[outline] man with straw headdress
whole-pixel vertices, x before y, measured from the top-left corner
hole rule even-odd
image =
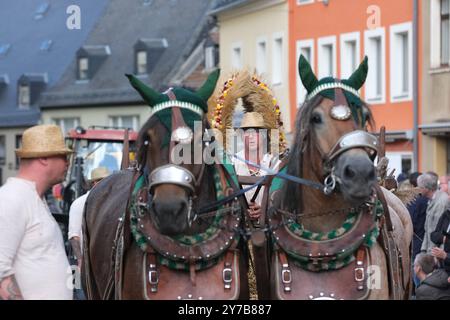
[[[244,149],[236,154],[233,160],[237,176],[263,176],[267,174],[266,169],[278,170],[280,156],[286,151],[286,144],[280,112],[280,108],[270,89],[261,81],[257,75],[251,75],[244,70],[234,74],[225,82],[221,92],[217,94],[215,110],[210,117],[212,127],[221,131],[224,141],[224,145],[228,152],[236,152],[229,149],[227,129],[232,129],[233,116],[238,100],[242,99],[244,110],[244,114],[239,128],[242,135]],[[252,189],[246,193],[246,198],[249,204],[249,210],[248,215],[251,220],[257,220],[260,215],[261,204],[265,187]],[[275,137],[271,142],[270,137]]]

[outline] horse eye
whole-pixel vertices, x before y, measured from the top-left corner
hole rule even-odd
[[[314,114],[313,114],[311,118],[311,122],[315,124],[322,124],[322,119],[320,115],[321,114],[316,114],[318,113]]]

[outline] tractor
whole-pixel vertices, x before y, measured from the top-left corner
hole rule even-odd
[[[66,145],[75,152],[70,157],[69,168],[65,180],[61,183],[53,187],[52,193],[46,198],[51,211],[56,220],[60,225],[67,251],[70,252],[70,247],[67,237],[70,207],[73,201],[85,193],[89,190],[89,182],[92,170],[98,167],[105,167],[112,173],[126,168],[134,161],[136,150],[136,144],[138,133],[129,129],[94,126],[87,129],[82,127],[78,127],[69,131],[66,136]]]

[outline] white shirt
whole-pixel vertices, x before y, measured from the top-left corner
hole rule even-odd
[[[45,201],[39,197],[34,182],[18,178],[9,178],[4,186],[0,187],[0,279],[14,275],[24,299],[47,300],[51,299],[60,300],[72,300],[72,292],[71,287],[73,276],[66,255],[61,230],[52,215]]]
[[[69,221],[68,240],[76,236],[80,238],[80,245],[82,249],[83,238],[82,233],[82,221],[84,208],[89,192],[88,192],[76,199],[71,205],[69,212]]]
[[[266,153],[260,162],[260,166],[263,168],[269,168],[278,172],[278,168],[281,162],[280,160],[275,158],[272,154]],[[234,165],[237,176],[251,176],[251,174],[247,164],[245,162],[235,158],[234,161]],[[261,187],[261,188],[255,200],[257,204],[261,205],[265,187]],[[251,200],[257,189],[256,187],[244,193],[248,202]],[[261,168],[254,176],[264,176],[268,173]],[[236,154],[240,159],[245,159],[245,154],[244,149]],[[247,187],[249,186],[244,185],[243,188]]]

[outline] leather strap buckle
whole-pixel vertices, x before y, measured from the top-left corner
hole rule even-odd
[[[286,292],[290,292],[291,290],[290,284],[292,283],[292,278],[291,271],[288,264],[284,264],[282,265],[281,278],[282,282],[284,285],[284,291]]]
[[[225,267],[223,270],[223,276],[224,288],[227,289],[231,289],[232,277],[232,269],[229,267]]]
[[[357,267],[359,268],[355,268],[355,279],[357,282],[361,282],[364,281],[365,276],[364,273],[364,268],[362,267]]]
[[[159,282],[159,275],[157,270],[156,269],[156,265],[154,264],[150,264],[149,267],[149,271],[148,275],[149,279],[149,282],[151,286],[151,292],[157,292],[157,286]]]

